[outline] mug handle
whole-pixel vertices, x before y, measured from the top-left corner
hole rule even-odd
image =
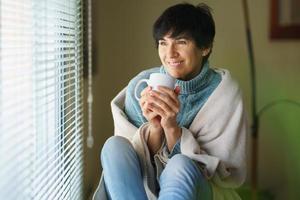
[[[147,79],[141,79],[141,81],[140,79],[135,87],[134,93],[135,97],[137,100],[138,101],[140,100],[140,96],[139,98],[137,94],[138,88],[141,84],[141,83],[146,82],[148,86],[148,81],[150,80]]]

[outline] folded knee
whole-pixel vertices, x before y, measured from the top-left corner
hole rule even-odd
[[[101,158],[108,156],[113,156],[114,154],[118,154],[124,150],[124,148],[131,148],[131,144],[130,143],[126,138],[119,136],[111,136],[113,137],[108,138],[104,144],[102,149],[101,152]]]
[[[176,179],[176,177],[178,178],[189,177],[193,177],[197,178],[202,177],[202,173],[201,173],[199,168],[195,162],[193,160],[186,156],[182,154],[176,154],[169,160],[165,168],[162,173],[162,176],[167,177],[172,177]]]
[[[182,154],[178,154],[174,155],[168,162],[168,165],[177,166],[183,166],[187,164],[188,163],[194,162],[192,161],[193,160],[188,157]]]
[[[178,199],[212,199],[210,184],[203,175],[199,167],[196,162],[184,155],[180,154],[176,154],[169,160],[167,164],[160,177],[160,188],[161,186],[160,195],[161,199],[175,199],[174,196]]]

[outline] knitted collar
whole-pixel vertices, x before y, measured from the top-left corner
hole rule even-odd
[[[186,81],[181,80],[177,79],[176,82],[176,86],[177,84],[180,88],[180,94],[187,94],[196,93],[198,92],[205,87],[213,75],[212,70],[210,70],[209,66],[209,62],[207,61],[203,66],[200,72],[197,76],[190,80]],[[168,74],[167,73],[165,69],[164,66],[161,66],[160,69],[160,73]]]

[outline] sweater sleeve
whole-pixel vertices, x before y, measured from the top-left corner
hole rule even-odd
[[[135,97],[134,95],[134,91],[136,83],[138,79],[136,78],[129,82],[126,92],[125,102],[125,106],[124,110],[128,118],[128,120],[138,128],[139,127],[145,122],[145,119],[143,117],[141,109],[139,103]]]

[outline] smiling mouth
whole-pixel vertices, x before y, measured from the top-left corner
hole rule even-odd
[[[183,63],[183,61],[177,61],[175,62],[166,62],[171,66],[172,66],[176,67]]]

